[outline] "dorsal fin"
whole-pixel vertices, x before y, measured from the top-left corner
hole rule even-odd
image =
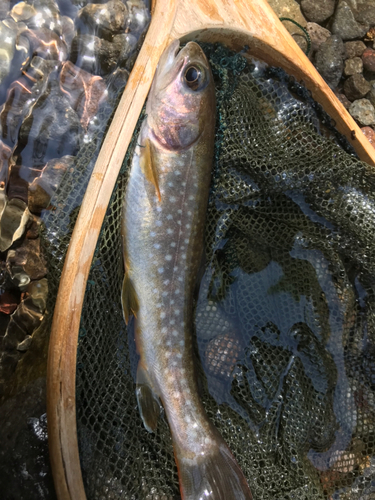
[[[146,179],[154,185],[159,201],[161,201],[161,196],[159,186],[159,178],[157,168],[153,156],[153,147],[151,141],[147,138],[146,138],[144,146],[139,149],[141,149],[140,156],[140,166],[143,173]]]

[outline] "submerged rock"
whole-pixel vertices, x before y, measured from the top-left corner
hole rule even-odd
[[[47,163],[41,172],[40,176],[35,179],[28,187],[28,205],[31,212],[36,214],[40,214],[42,210],[47,208],[50,203],[51,198],[58,188],[64,175],[67,170],[74,167],[75,157],[71,156],[65,156],[59,159],[52,159]]]
[[[60,74],[60,85],[62,90],[68,97],[71,106],[77,113],[80,118],[82,127],[86,130],[89,122],[96,114],[99,106],[107,96],[106,82],[99,76],[94,75],[76,66],[69,61],[64,64]]]
[[[12,244],[24,234],[25,229],[30,217],[30,214],[26,203],[19,199],[15,198],[7,201],[0,220],[0,252],[7,250]]]
[[[79,11],[76,20],[76,25],[78,34],[94,34],[99,37],[111,41],[115,34],[123,33],[125,30],[128,12],[127,6],[120,0],[111,0],[104,4],[89,3]]]
[[[107,75],[115,70],[117,66],[125,63],[125,62],[135,50],[137,43],[136,38],[130,34],[121,34],[114,36],[112,43],[106,40],[90,34],[85,34],[74,37],[72,44],[70,56],[70,61],[80,68],[90,73],[102,76]]]
[[[22,286],[27,283],[34,280],[39,280],[45,277],[47,273],[46,263],[41,251],[40,242],[40,238],[34,239],[29,239],[25,238],[21,245],[15,249],[12,249],[8,251],[6,262],[6,266],[9,274],[14,284],[18,287],[22,282]]]
[[[67,155],[75,155],[79,149],[82,132],[82,128],[76,112],[72,109],[68,97],[62,93],[56,76],[49,82],[45,92],[34,105],[32,111],[23,122],[20,128],[18,142],[14,154],[17,164],[26,166],[31,169],[42,169],[49,160]],[[23,179],[28,174],[23,172]]]

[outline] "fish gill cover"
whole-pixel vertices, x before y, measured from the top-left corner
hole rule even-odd
[[[206,226],[206,266],[196,303],[195,317],[197,370],[202,400],[207,412],[238,460],[255,499],[342,500],[369,500],[375,495],[375,309],[374,280],[375,174],[372,168],[359,160],[329,118],[304,87],[282,71],[256,61],[250,62],[220,46],[204,45],[216,81],[217,121],[214,170]],[[136,348],[128,338],[120,301],[123,272],[120,224],[125,186],[137,129],[108,209],[90,273],[81,320],[77,367],[77,419],[81,462],[88,499],[176,500],[180,496],[169,428],[165,418],[161,418],[156,433],[150,435],[144,428],[136,405],[134,376],[137,360]]]

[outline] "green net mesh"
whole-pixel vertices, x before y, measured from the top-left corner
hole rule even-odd
[[[234,453],[250,485],[254,499],[360,500],[375,499],[375,307],[374,280],[375,174],[369,166],[359,161],[344,138],[337,133],[334,124],[305,88],[282,71],[231,53],[222,47],[206,45],[205,49],[213,70],[217,92],[217,127],[214,169],[206,228],[206,266],[195,309],[196,364],[202,401],[210,417]],[[181,498],[168,424],[162,417],[154,435],[144,429],[137,407],[134,380],[137,356],[124,324],[120,300],[123,271],[120,230],[121,210],[132,151],[130,147],[108,208],[89,277],[80,327],[76,387],[78,429],[81,463],[88,499],[169,500]]]

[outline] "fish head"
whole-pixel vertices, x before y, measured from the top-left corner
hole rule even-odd
[[[209,64],[200,46],[194,42],[190,42],[180,50],[179,40],[175,40],[165,50],[159,62],[146,106],[147,122],[155,139],[165,148],[173,150],[186,149],[195,143],[206,130],[213,130],[214,126],[216,106],[213,78]]]

